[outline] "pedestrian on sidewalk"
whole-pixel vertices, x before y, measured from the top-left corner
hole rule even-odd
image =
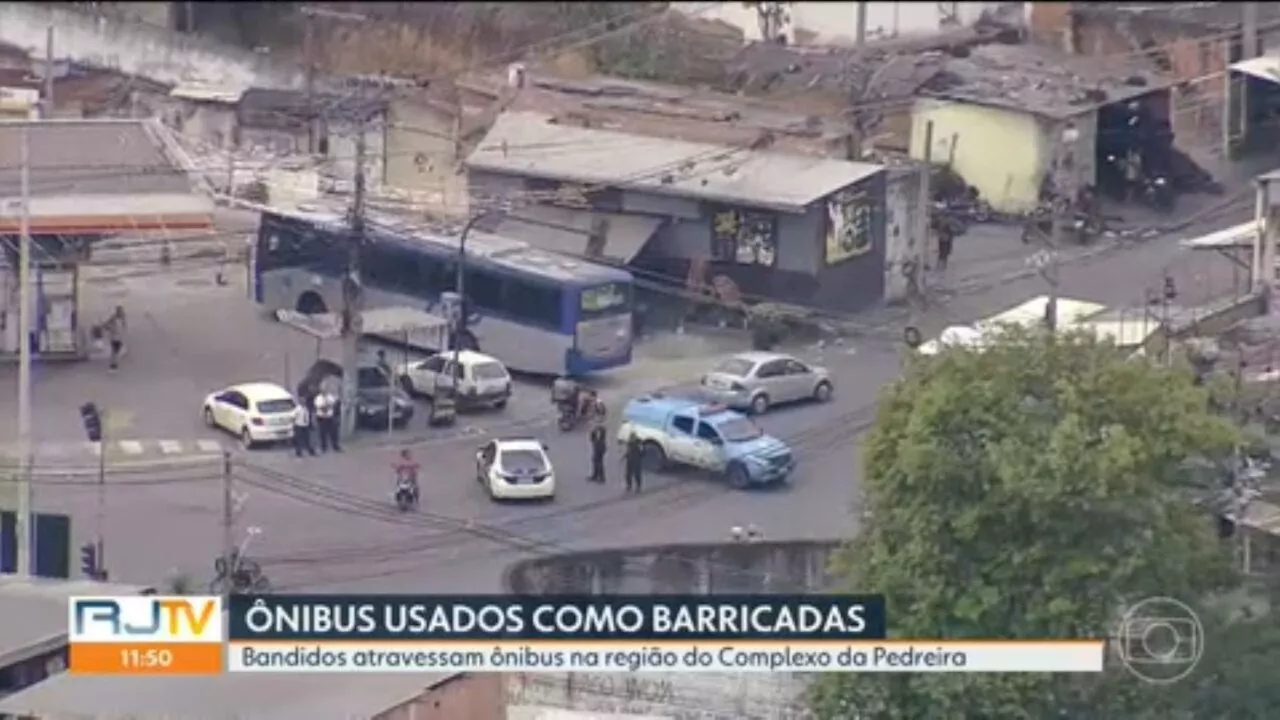
[[[605,483],[605,474],[604,463],[607,446],[607,432],[602,424],[596,424],[590,432],[591,454],[591,472],[589,481],[600,483]]]
[[[320,452],[327,452],[331,449],[335,452],[341,452],[339,441],[339,424],[337,416],[338,401],[336,397],[326,389],[322,389],[315,399],[315,415],[320,437]]]
[[[640,493],[642,488],[642,464],[643,446],[636,433],[632,432],[627,439],[624,457],[626,491]]]
[[[949,258],[952,253],[953,247],[953,234],[950,227],[945,223],[937,229],[938,259],[937,265],[939,272],[943,272],[947,269]]]
[[[312,444],[311,437],[311,414],[305,404],[301,404],[296,408],[293,420],[293,446],[296,457],[302,457],[305,452],[312,456],[317,454]]]
[[[109,369],[115,371],[118,367],[118,363],[124,353],[124,335],[127,328],[125,312],[122,306],[117,305],[111,316],[102,324],[102,330],[108,341],[109,347]]]

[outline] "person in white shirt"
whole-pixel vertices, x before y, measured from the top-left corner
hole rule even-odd
[[[317,455],[311,441],[311,421],[310,412],[305,404],[299,404],[295,412],[293,420],[293,447],[297,457],[302,457],[304,452],[308,453],[312,456]]]
[[[320,452],[327,452],[330,448],[335,452],[341,452],[339,441],[339,424],[337,416],[338,402],[336,397],[327,390],[322,390],[315,398],[315,417],[319,432],[320,440]]]

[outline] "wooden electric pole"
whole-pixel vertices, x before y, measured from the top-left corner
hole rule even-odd
[[[365,22],[368,18],[361,14],[343,12],[320,7],[303,6],[300,11],[304,17],[304,46],[303,50],[305,67],[305,99],[307,122],[307,149],[309,154],[315,154],[318,149],[318,125],[320,121],[320,115],[317,111],[315,94],[317,69],[317,49],[318,37],[316,31],[316,19],[321,17],[344,22]]]
[[[364,242],[366,178],[366,137],[368,129],[368,119],[364,108],[359,108],[361,115],[356,126],[357,131],[353,197],[349,213],[351,233],[348,244],[347,273],[343,281],[343,305],[342,318],[343,366],[340,421],[342,435],[347,436],[353,433],[356,425],[357,377],[359,366],[359,344],[362,333],[362,322],[364,291],[361,267],[361,253]]]

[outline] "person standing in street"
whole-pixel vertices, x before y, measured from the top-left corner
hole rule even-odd
[[[316,421],[320,437],[320,452],[326,452],[331,449],[335,452],[341,452],[338,435],[337,400],[335,396],[326,389],[322,389],[314,400]]]
[[[109,369],[115,371],[118,367],[118,363],[124,352],[124,335],[127,328],[123,306],[117,305],[111,316],[103,324],[102,329],[109,344]]]
[[[607,447],[607,432],[602,424],[596,424],[590,432],[591,454],[591,472],[589,480],[593,482],[604,483],[605,479],[604,461]]]
[[[302,457],[305,452],[312,456],[317,456],[311,440],[311,414],[306,404],[302,403],[296,408],[293,421],[293,446],[296,457]]]
[[[642,461],[643,447],[640,440],[636,434],[632,432],[626,442],[624,457],[626,491],[639,493],[642,488]]]

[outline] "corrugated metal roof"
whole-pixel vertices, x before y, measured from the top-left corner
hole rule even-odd
[[[39,122],[13,121],[0,123],[0,197],[17,197],[20,193],[21,130],[28,127],[30,151],[30,189],[33,197],[66,195],[183,194],[191,192],[192,185],[187,173],[174,163],[142,120],[55,120]]]
[[[683,142],[616,132],[552,124],[547,114],[512,112],[501,114],[477,150],[465,161],[469,169],[583,184],[633,188],[661,194],[797,212],[813,202],[882,171],[881,165],[758,151],[706,144]]]
[[[1097,59],[1066,54],[1050,48],[1026,45],[1000,45],[975,48],[967,56],[948,58],[942,71],[925,83],[920,94],[942,99],[1008,109],[1054,119],[1065,119],[1096,111],[1100,106],[1121,102],[1173,86],[1177,79],[1157,73],[1137,60],[1113,59],[1101,63]]]
[[[1257,221],[1250,221],[1204,235],[1182,240],[1180,244],[1184,247],[1196,249],[1220,249],[1236,247],[1252,247],[1257,234]]]
[[[638,255],[664,220],[660,218],[639,215],[596,213],[546,206],[521,207],[511,214],[505,215],[495,229],[497,234],[522,240],[539,249],[570,256],[583,257],[588,256],[588,241],[594,219],[599,218],[606,221],[604,248],[600,249],[603,257],[623,264],[628,263]]]
[[[1240,520],[1240,524],[1251,529],[1280,537],[1280,506],[1260,500],[1250,502],[1246,508],[1243,516]]]
[[[216,86],[200,83],[185,83],[175,86],[169,93],[170,97],[177,99],[233,105],[239,102],[245,93],[247,88],[237,88]]]
[[[1229,67],[1234,71],[1274,83],[1280,83],[1280,56],[1262,56],[1234,63]]]
[[[976,323],[976,327],[984,329],[1006,324],[1029,326],[1043,322],[1049,300],[1048,296],[1038,296],[1010,309]],[[1066,298],[1057,298],[1057,318],[1060,326],[1079,323],[1099,314],[1107,309],[1105,305],[1091,302]]]

